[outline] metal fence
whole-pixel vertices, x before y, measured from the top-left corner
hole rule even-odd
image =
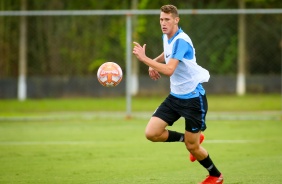
[[[136,94],[148,95],[166,93],[169,89],[168,79],[164,76],[161,81],[151,81],[147,75],[147,67],[135,60],[131,55],[132,40],[147,44],[147,55],[153,58],[162,52],[161,30],[159,24],[159,10],[126,10],[118,11],[0,11],[0,98],[17,98],[20,78],[21,68],[26,67],[22,72],[27,76],[22,79],[26,84],[26,94],[28,98],[43,97],[127,95],[132,88],[136,88]],[[197,62],[211,72],[211,81],[205,85],[209,93],[236,93],[236,85],[238,70],[239,15],[245,15],[245,33],[246,53],[245,57],[246,92],[274,93],[281,92],[281,85],[282,9],[259,10],[180,10],[180,26],[192,39],[196,52]],[[105,88],[99,85],[96,79],[96,72],[99,65],[107,61],[114,61],[121,65],[126,77],[120,85],[113,89]],[[25,66],[20,66],[21,56],[21,34],[23,18],[25,16],[26,26],[26,37],[26,62]]]

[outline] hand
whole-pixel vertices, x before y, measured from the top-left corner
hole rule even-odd
[[[161,77],[162,76],[158,73],[159,72],[153,69],[154,68],[149,67],[149,71],[148,69],[149,73],[149,75],[151,79],[156,80],[160,79]]]
[[[133,53],[137,58],[138,60],[143,61],[145,60],[147,56],[146,56],[145,52],[146,44],[143,45],[143,47],[138,43],[137,42],[133,42],[135,45],[133,49]]]

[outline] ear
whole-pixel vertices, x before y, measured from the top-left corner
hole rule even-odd
[[[177,16],[174,20],[175,24],[178,24],[180,20],[179,16],[178,18]]]

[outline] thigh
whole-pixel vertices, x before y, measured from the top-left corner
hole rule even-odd
[[[155,134],[161,134],[165,129],[168,125],[166,122],[161,119],[157,117],[151,117],[151,118],[148,123],[146,127],[146,132],[151,132]]]
[[[196,133],[200,131],[204,131],[206,128],[206,124],[205,119],[207,111],[208,110],[206,97],[205,95],[201,95],[198,97],[187,100],[187,103],[185,107],[181,112],[183,117],[185,118],[185,130],[189,132]]]
[[[157,117],[167,123],[167,125],[172,126],[176,120],[177,121],[181,116],[180,113],[178,111],[173,105],[175,102],[175,100],[173,96],[169,95],[161,104],[157,109],[152,116],[155,117]]]

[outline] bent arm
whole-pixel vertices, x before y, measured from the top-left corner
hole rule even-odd
[[[161,53],[159,56],[152,60],[158,61],[157,62],[161,63],[165,62],[164,53]]]
[[[139,43],[135,42],[134,43],[135,45],[133,49],[133,54],[141,61],[148,66],[161,73],[168,76],[171,76],[174,72],[179,62],[179,60],[171,58],[168,63],[159,63],[164,61],[164,53],[163,53],[156,58],[154,60],[146,56],[145,52],[146,44],[143,45],[143,48]]]
[[[148,66],[161,73],[165,75],[170,76],[173,74],[179,62],[177,59],[175,59],[171,58],[167,64],[156,62],[153,60],[147,57],[142,61],[142,62]]]

